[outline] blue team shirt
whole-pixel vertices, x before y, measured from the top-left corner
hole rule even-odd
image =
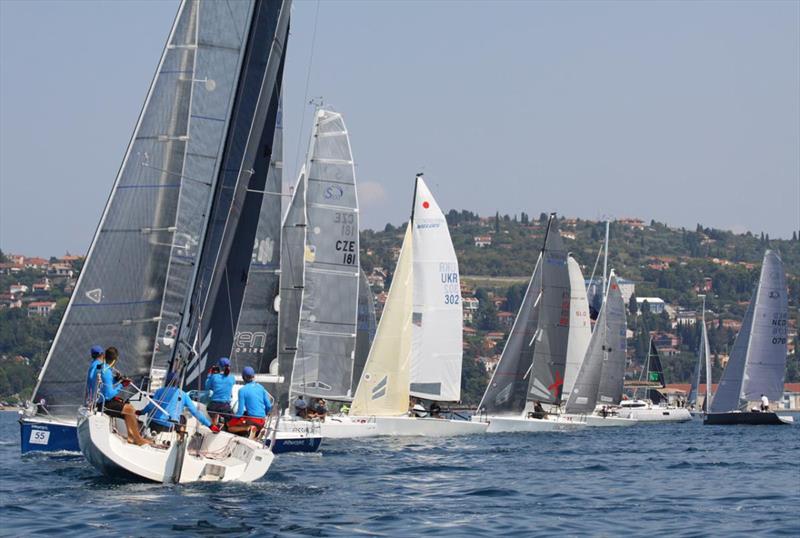
[[[229,403],[232,398],[233,387],[235,383],[235,376],[231,374],[227,375],[227,376],[221,373],[215,373],[208,376],[205,383],[205,390],[211,391],[211,396],[210,401],[215,402],[222,402]]]
[[[180,417],[184,408],[189,410],[190,412],[199,422],[207,427],[211,427],[211,422],[197,408],[186,392],[176,387],[163,387],[156,390],[152,397],[155,402],[169,414],[166,414],[158,408],[151,402],[141,411],[144,413],[152,413],[151,420],[160,425],[166,427],[174,426],[180,422]]]
[[[86,388],[86,397],[88,402],[93,402],[96,397],[98,386],[96,386],[97,382],[96,377],[98,372],[97,371],[98,366],[101,366],[105,363],[99,359],[94,359],[91,363],[87,373]]]
[[[272,408],[271,398],[267,390],[261,385],[255,382],[249,382],[242,387],[238,393],[238,407],[236,416],[239,417],[245,415],[256,418],[265,418]]]

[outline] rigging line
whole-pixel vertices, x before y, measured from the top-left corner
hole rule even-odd
[[[308,64],[307,74],[304,94],[301,111],[301,121],[296,148],[295,163],[295,170],[299,167],[300,148],[301,146],[305,120],[305,115],[304,111],[308,100],[308,94],[312,69],[314,52],[317,33],[319,8],[320,8],[320,0],[317,0],[314,18],[314,22]]]
[[[600,249],[599,247],[598,253],[592,272],[589,280],[590,284],[590,285],[594,286],[594,278],[595,272],[597,268],[598,263],[603,250],[603,246],[601,243]]]

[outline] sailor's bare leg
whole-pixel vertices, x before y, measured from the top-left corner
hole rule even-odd
[[[130,403],[126,403],[123,408],[122,412],[128,434],[127,437],[128,442],[141,446],[147,444],[152,446],[153,442],[141,436],[139,429],[140,424],[135,413],[135,410]]]

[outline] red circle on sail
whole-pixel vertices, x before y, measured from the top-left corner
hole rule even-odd
[[[430,205],[428,201],[424,201],[422,205],[425,209],[429,208]]]

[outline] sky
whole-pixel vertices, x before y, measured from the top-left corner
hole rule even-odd
[[[409,218],[414,174],[422,171],[442,208],[469,209],[486,215],[551,212],[584,218],[639,217],[694,229],[696,224],[787,238],[800,227],[800,2],[579,2],[377,2],[295,1],[284,85],[285,189],[293,179],[307,148],[313,106],[306,102],[318,96],[345,116],[355,158],[363,228],[382,228],[387,221],[397,224]],[[179,3],[175,1],[0,1],[0,249],[38,256],[86,252],[123,156]]]

